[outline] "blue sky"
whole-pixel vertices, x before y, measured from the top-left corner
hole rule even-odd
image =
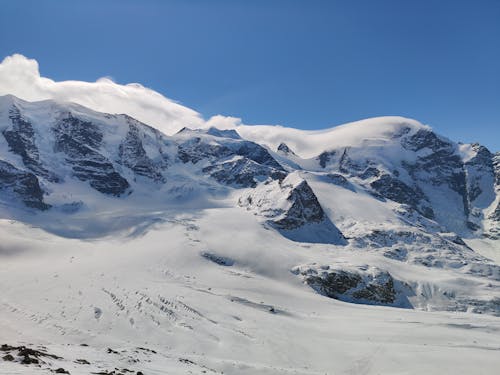
[[[140,82],[202,113],[206,118],[218,113],[240,117],[248,124],[278,124],[307,129],[318,129],[373,116],[400,115],[417,119],[456,141],[479,141],[494,151],[500,151],[500,0],[459,1],[433,0],[323,1],[319,0],[287,1],[259,0],[249,1],[223,0],[199,1],[195,0],[163,1],[158,0],[12,1],[0,0],[0,58],[17,52],[38,60],[42,75],[57,80],[71,79],[93,81],[102,76],[110,76],[118,83]]]

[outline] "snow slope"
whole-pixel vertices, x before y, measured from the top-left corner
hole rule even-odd
[[[149,374],[223,373],[228,374],[307,374],[412,373],[487,374],[496,372],[500,347],[500,321],[493,316],[462,313],[442,313],[345,303],[320,296],[299,283],[289,270],[293,265],[313,262],[355,264],[360,262],[359,254],[325,245],[296,245],[273,232],[265,231],[247,212],[237,209],[209,209],[195,214],[183,213],[142,236],[132,237],[116,236],[112,239],[88,241],[66,239],[14,222],[2,221],[2,236],[8,249],[3,251],[0,272],[4,287],[1,302],[1,319],[2,339],[7,344],[44,345],[48,352],[64,358],[50,361],[36,372],[36,366],[2,363],[0,372],[11,374],[48,373],[44,368],[63,368],[76,375],[124,368]],[[413,271],[430,282],[440,281],[453,285],[453,273],[420,268]],[[233,259],[234,266],[218,265],[199,254],[207,251]],[[474,288],[478,279],[466,278],[461,280],[464,288]],[[371,257],[363,259],[373,264],[389,263]],[[410,271],[399,265],[394,265],[403,275]],[[90,365],[73,363],[78,359],[85,359]],[[213,230],[222,227],[225,231]]]

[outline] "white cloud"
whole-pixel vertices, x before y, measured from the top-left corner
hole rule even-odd
[[[57,82],[49,78],[41,77],[37,61],[18,54],[4,58],[0,66],[0,95],[11,94],[27,101],[33,101],[50,99],[74,102],[100,112],[111,113],[125,113],[170,135],[184,127],[200,128],[213,126],[222,129],[235,129],[244,138],[258,142],[274,149],[282,142],[286,142],[295,152],[304,157],[314,157],[322,151],[347,144],[352,145],[363,140],[370,133],[382,133],[388,129],[410,123],[420,125],[415,121],[399,117],[386,117],[360,121],[341,127],[316,131],[308,131],[272,125],[245,125],[240,118],[220,115],[216,115],[205,121],[199,113],[137,83],[132,83],[125,85],[117,84],[109,77],[100,78],[96,82],[68,81]]]
[[[234,129],[239,126],[243,125],[241,119],[236,117],[227,116],[219,115],[215,115],[210,118],[206,123],[207,128],[208,127],[215,127],[221,129]]]
[[[137,83],[123,85],[115,83],[108,77],[99,78],[96,82],[68,81],[57,82],[51,79],[40,76],[37,60],[27,58],[19,54],[15,54],[4,59],[0,65],[0,95],[11,94],[27,101],[33,101],[50,99],[74,102],[100,112],[113,113],[125,113],[168,134],[172,134],[185,126],[193,128],[202,127],[206,124],[200,114],[167,98],[155,91],[147,88]]]

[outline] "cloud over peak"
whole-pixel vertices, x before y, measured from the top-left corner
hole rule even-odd
[[[0,64],[0,95],[11,94],[27,101],[34,101],[51,99],[59,101],[69,101],[85,106],[97,111],[108,113],[125,113],[147,124],[155,127],[167,134],[171,134],[186,126],[194,128],[203,127],[205,122],[199,113],[172,100],[151,89],[145,87],[137,83],[122,85],[114,82],[108,77],[103,77],[94,82],[72,81],[64,81],[58,82],[40,75],[38,62],[19,54],[15,54],[5,58]]]

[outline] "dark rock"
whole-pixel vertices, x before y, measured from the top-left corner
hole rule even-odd
[[[385,198],[392,200],[399,203],[406,204],[413,208],[424,216],[432,219],[434,216],[432,209],[426,200],[424,195],[418,187],[410,187],[400,180],[387,174],[384,174],[378,179],[372,182],[370,185],[376,192]]]
[[[238,155],[243,156],[261,165],[270,167],[279,171],[284,171],[283,167],[272,157],[268,150],[261,146],[253,142],[247,141],[242,141],[235,145],[235,153]]]
[[[370,283],[363,288],[353,293],[353,297],[360,299],[363,299],[375,302],[379,302],[383,304],[390,304],[394,302],[396,293],[394,289],[394,283],[392,277],[387,273],[384,274],[378,277],[383,279],[381,280],[375,280]]]
[[[39,364],[39,360],[37,358],[33,358],[26,355],[21,362],[21,364],[26,364],[24,365],[33,364]]]
[[[362,281],[361,276],[340,270],[328,273],[323,276],[309,276],[305,278],[306,283],[322,294],[331,298],[338,299],[340,295],[357,286]]]
[[[388,305],[393,305],[396,300],[396,292],[393,278],[388,272],[375,269],[370,272],[361,269],[359,272],[339,269],[332,269],[328,266],[313,267],[299,267],[293,270],[294,273],[303,276],[304,282],[310,286],[319,293],[328,297],[348,302]]]
[[[381,176],[381,171],[380,171],[375,167],[368,167],[358,176],[363,180]]]
[[[318,160],[320,165],[322,168],[326,168],[327,165],[332,159],[335,156],[336,152],[337,151],[326,151],[322,153],[315,159]]]
[[[142,143],[138,126],[129,120],[129,130],[127,133],[126,137],[119,146],[119,151],[120,163],[128,167],[138,175],[146,177],[158,182],[166,182],[160,170],[147,155]]]
[[[180,160],[184,163],[190,162],[195,164],[204,159],[215,159],[224,158],[229,156],[234,153],[227,147],[219,144],[213,144],[205,142],[199,137],[194,137],[182,143],[178,147],[178,156]]]
[[[285,216],[281,219],[274,221],[274,226],[280,229],[285,229],[289,230],[298,228],[307,223],[318,223],[324,220],[326,216],[316,196],[307,182],[303,180],[291,190],[286,198],[291,204]]]
[[[420,157],[412,164],[404,162],[402,164],[416,183],[418,185],[424,186],[430,184],[440,189],[447,188],[457,193],[462,201],[461,211],[465,222],[470,212],[470,207],[467,189],[467,181],[463,163],[459,155],[456,154],[454,146],[439,139],[428,148],[436,149],[436,151]],[[432,216],[426,215],[425,216],[432,218]]]
[[[213,178],[220,183],[237,187],[255,187],[259,181],[265,180],[269,178],[275,180],[282,180],[286,175],[283,171],[267,166],[258,164],[255,161],[243,158],[209,166],[202,169],[202,172],[208,174]]]
[[[218,255],[211,252],[203,252],[202,251],[201,256],[210,261],[222,266],[233,266],[235,261],[230,258]]]
[[[277,151],[282,153],[286,155],[296,156],[296,155],[288,146],[288,145],[282,142],[282,144],[281,142],[277,148]]]
[[[493,159],[493,154],[485,147],[476,143],[471,145],[472,148],[477,154],[465,163],[464,166],[467,173],[467,189],[469,202],[474,202],[483,192],[481,187],[482,181],[486,178],[494,179],[495,175]],[[492,189],[495,187],[491,186],[489,187]],[[483,185],[487,185],[487,183]]]
[[[9,117],[12,123],[12,127],[3,131],[2,133],[8,144],[11,151],[21,157],[25,166],[38,176],[46,178],[50,181],[58,183],[59,179],[45,168],[40,161],[39,151],[35,142],[35,133],[32,124],[23,117],[20,112],[18,107],[14,105],[9,112]]]
[[[54,126],[53,131],[55,135],[55,144],[54,148],[55,152],[63,152],[67,157],[67,162],[71,165],[75,176],[82,181],[88,181],[90,186],[102,193],[118,196],[122,195],[129,187],[128,181],[115,171],[113,164],[105,157],[97,151],[101,146],[103,138],[103,134],[97,125],[91,122],[81,120],[69,114],[68,117],[61,120]]]
[[[495,181],[495,187],[500,189],[500,152],[496,152],[492,159],[493,169],[494,167]]]
[[[38,178],[32,173],[23,171],[18,169],[11,164],[4,161],[0,160],[0,190],[11,192],[24,202],[25,205],[29,207],[41,210],[47,210],[50,206],[43,202],[43,192],[39,184]]]
[[[10,354],[8,354],[2,357],[4,361],[14,361],[14,357]]]
[[[88,365],[91,363],[85,359],[77,359],[76,358],[75,363],[84,365]]]
[[[64,374],[70,374],[70,372],[62,368],[59,368],[54,371],[55,373]]]
[[[346,240],[340,231],[330,220],[323,210],[315,194],[307,182],[296,174],[291,174],[281,181],[269,181],[258,186],[256,190],[240,198],[238,204],[243,207],[266,219],[266,224],[276,229],[284,236],[294,241],[303,242],[314,242],[346,245]]]
[[[402,139],[402,143],[403,147],[409,150],[416,151],[420,151],[421,149],[428,148],[433,151],[437,151],[442,148],[446,147],[450,144],[439,137],[431,130],[426,130],[422,129],[417,131],[414,135]]]

